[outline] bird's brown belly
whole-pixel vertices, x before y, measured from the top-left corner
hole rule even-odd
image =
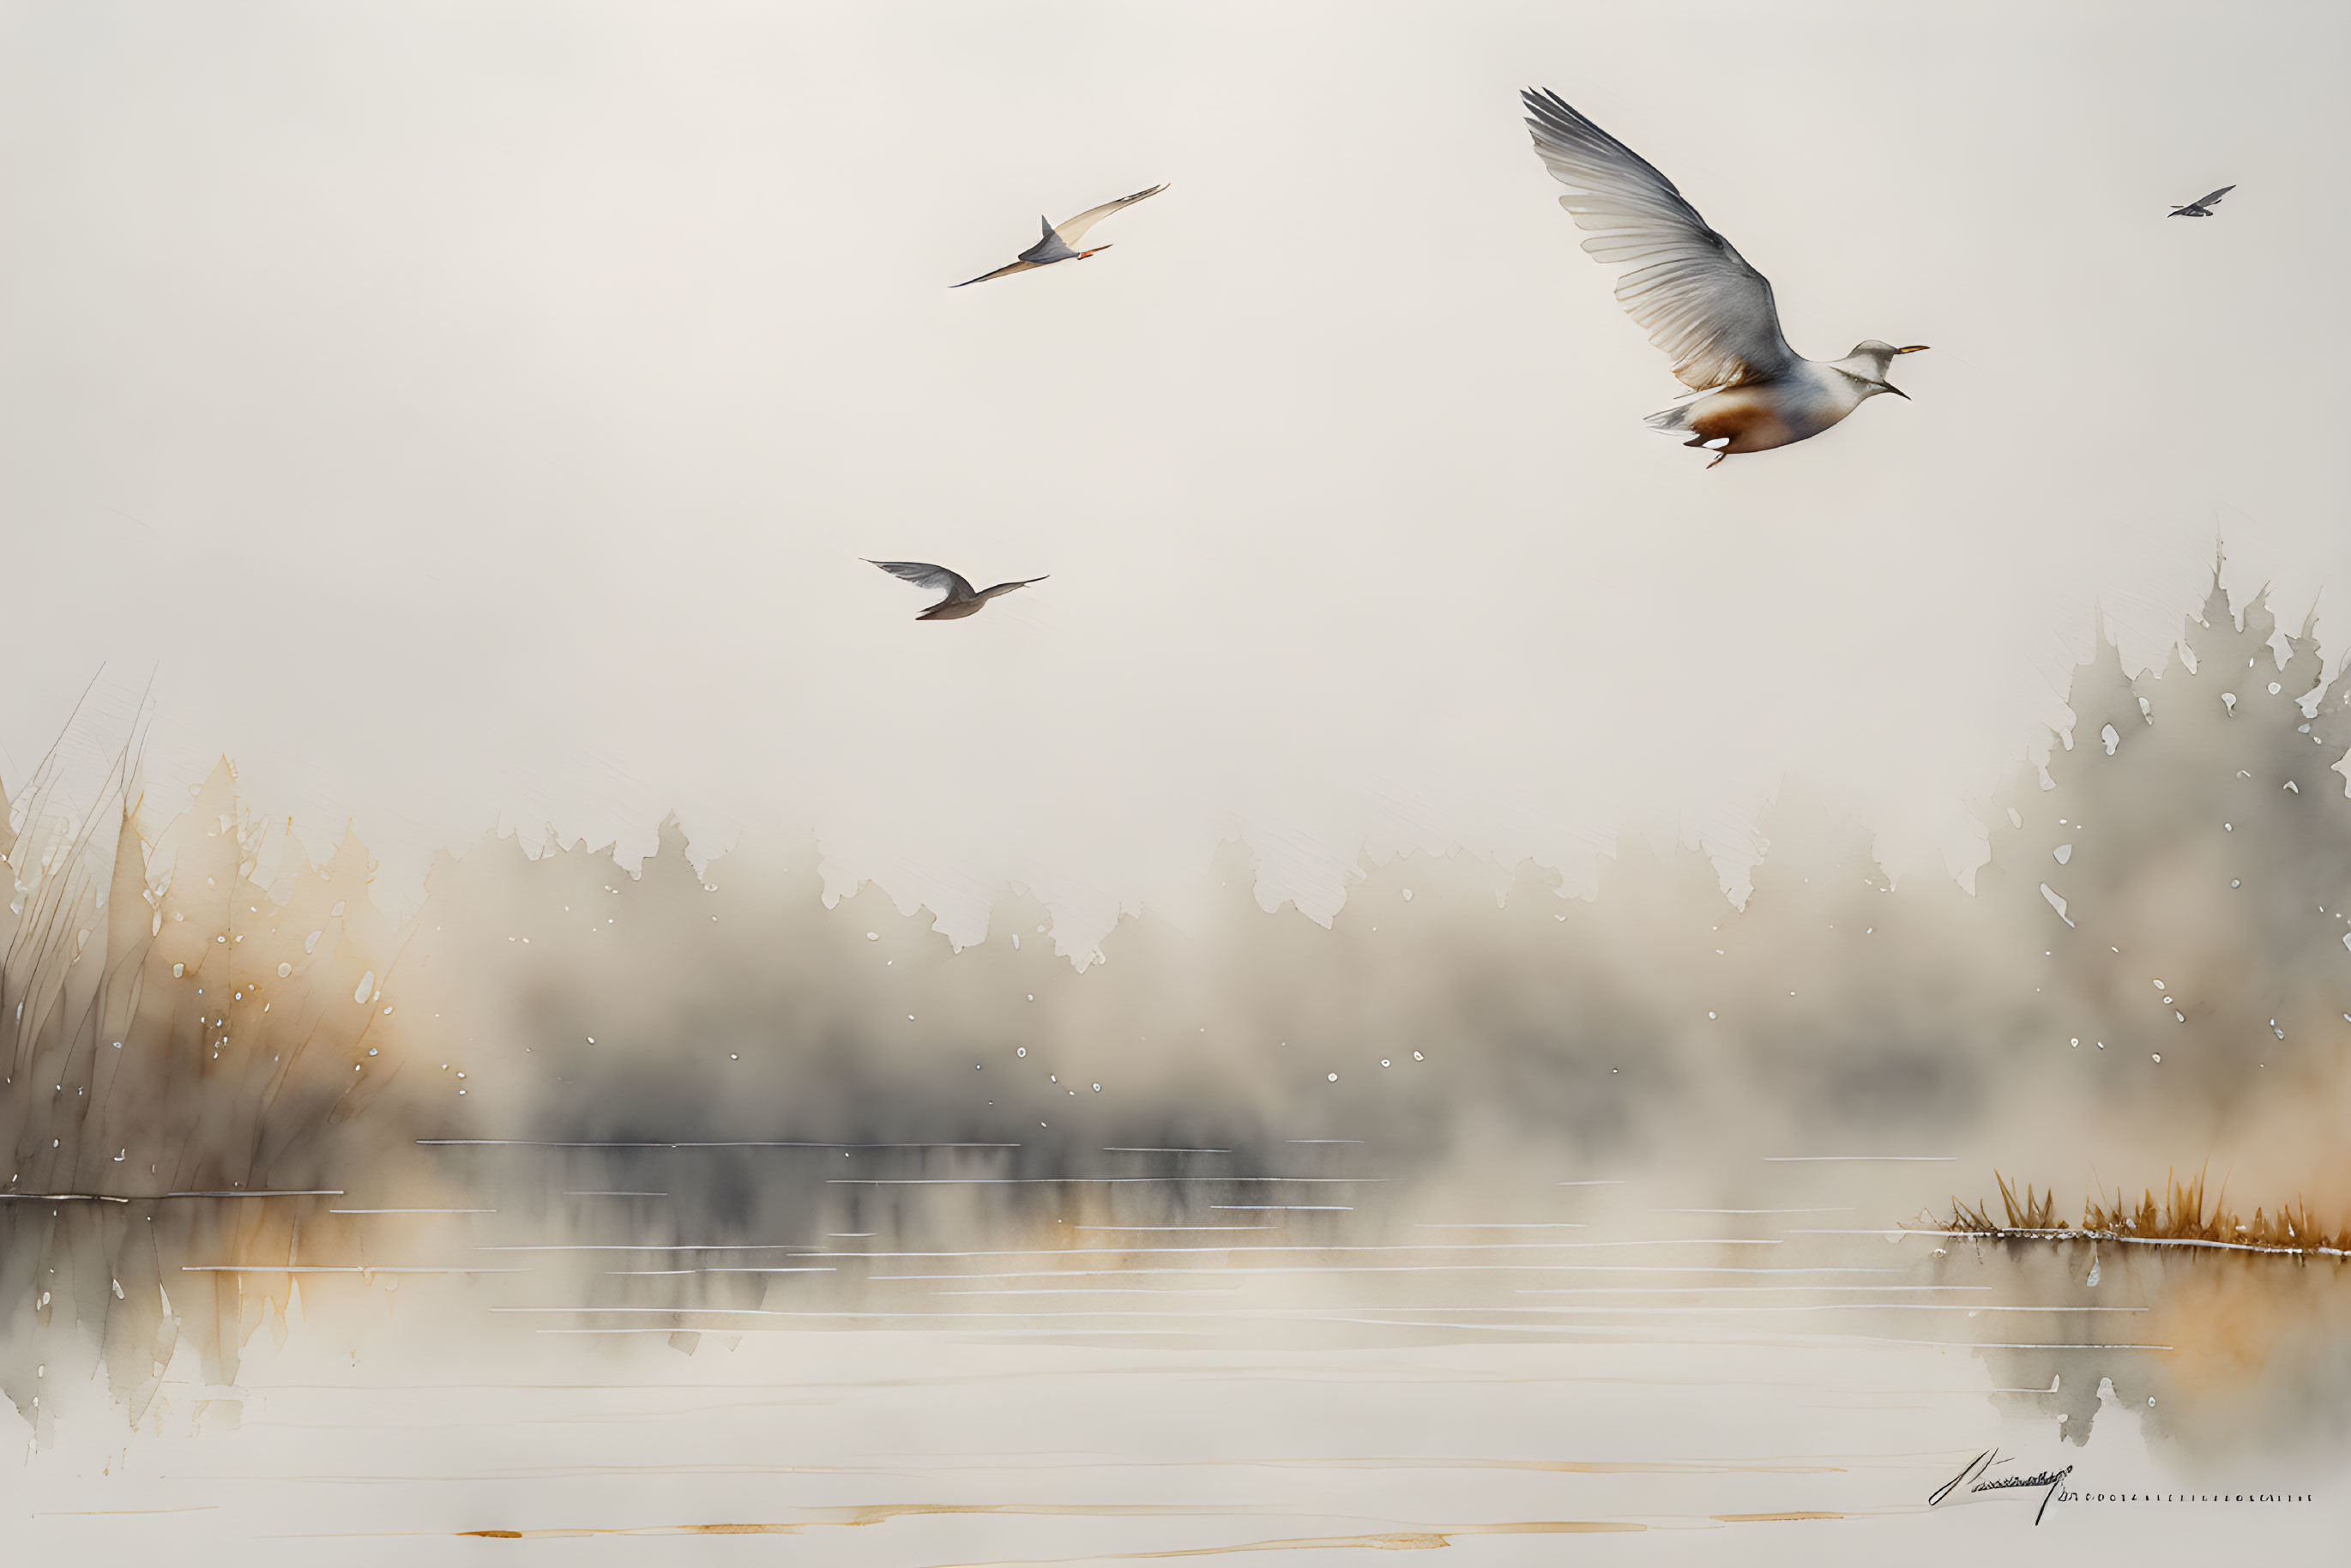
[[[944,601],[917,615],[916,620],[932,621],[962,618],[977,613],[985,603],[985,600],[976,599]]]
[[[1815,432],[1796,429],[1764,398],[1753,392],[1733,391],[1707,399],[1690,414],[1688,427],[1694,434],[1687,444],[1732,454],[1760,452],[1790,444]]]

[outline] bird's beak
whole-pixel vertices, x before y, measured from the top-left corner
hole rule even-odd
[[[1092,247],[1081,253],[1081,258],[1092,256],[1099,252],[1113,247],[1109,243],[1100,246]]]
[[[1898,354],[1906,354],[1927,350],[1929,346],[1926,345],[1916,345],[1898,348],[1896,351]]]

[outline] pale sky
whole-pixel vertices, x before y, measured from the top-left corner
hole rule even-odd
[[[1327,913],[1359,851],[1426,847],[1578,866],[1624,826],[1743,853],[1756,809],[1789,774],[1844,790],[1880,826],[1897,869],[1966,858],[1963,805],[2032,745],[2103,603],[2134,666],[2161,657],[2225,533],[2231,580],[2296,621],[2325,584],[2351,593],[2344,460],[2346,16],[2340,5],[123,5],[0,3],[1,781],[15,791],[101,665],[97,731],[118,737],[152,674],[151,775],[192,781],[225,751],[253,803],[322,850],[349,821],[383,859],[390,904],[434,851],[502,826],[645,848],[671,809],[705,848],[816,834],[836,878],[868,876],[973,934],[1001,883],[1033,885],[1079,936],[1197,875],[1220,837],[1255,842],[1273,894]],[[1519,120],[1523,85],[1550,86],[1658,165],[1771,281],[1793,346],[1834,358],[1865,337],[1934,345],[1838,430],[1716,469],[1640,423],[1682,391],[1579,244]],[[1077,210],[1163,180],[1173,188],[1102,225],[1094,259],[953,292]],[[970,621],[914,624],[925,597],[857,558],[933,559],[980,580],[1052,574]],[[2218,218],[2168,221],[2166,208],[2235,182]]]

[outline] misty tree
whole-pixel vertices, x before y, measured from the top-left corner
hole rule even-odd
[[[1991,936],[1965,893],[1945,875],[1893,879],[1875,856],[1873,835],[1855,812],[1814,789],[1792,784],[1758,818],[1764,848],[1746,904],[1720,925],[1720,1051],[1761,1102],[1868,1124],[1949,1123],[1975,1114],[1991,1089],[1981,1072],[1987,1027],[2001,1019],[2005,994]]]
[[[2053,739],[2044,777],[2025,772],[1991,804],[1991,862],[1977,877],[1986,913],[2022,937],[2021,961],[2035,977],[2019,1002],[2019,1040],[2046,1056],[2061,1052],[2100,1067],[2106,1087],[2152,1096],[2168,1083],[2222,1104],[2258,1087],[2258,1075],[2304,1071],[2331,1060],[2350,1020],[2351,814],[2338,765],[2350,737],[2343,691],[2326,691],[2312,622],[2282,638],[2263,591],[2235,617],[2216,568],[2211,591],[2166,667],[2132,676],[2104,633],[2072,685],[2073,728]]]

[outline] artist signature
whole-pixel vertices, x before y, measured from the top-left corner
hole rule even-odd
[[[1987,1479],[1987,1473],[1994,1464],[2005,1462],[1997,1449],[1988,1449],[1974,1457],[1957,1476],[1935,1490],[1928,1498],[1928,1507],[1942,1505],[1964,1486],[1970,1494],[2014,1489],[2045,1489],[2033,1521],[2039,1525],[2050,1502],[2062,1494],[2064,1482],[2074,1468],[2070,1465],[2059,1470]]]

